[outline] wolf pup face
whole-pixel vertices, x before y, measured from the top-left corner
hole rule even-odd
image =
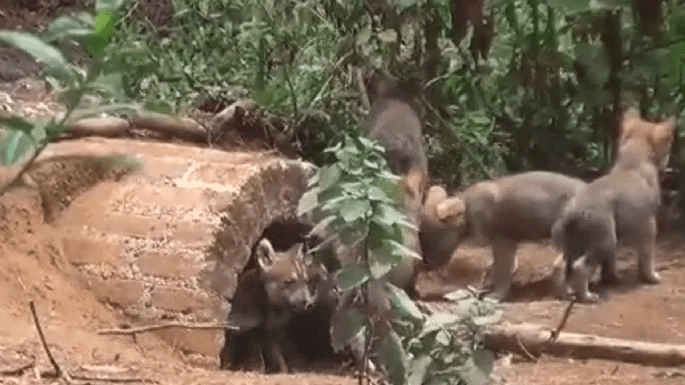
[[[295,311],[299,311],[309,308],[314,302],[310,290],[308,269],[304,259],[303,246],[300,242],[284,252],[276,252],[269,241],[265,238],[260,241],[257,249],[258,255],[257,260],[268,301],[272,305],[286,306]]]

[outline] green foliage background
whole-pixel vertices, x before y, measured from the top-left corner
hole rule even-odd
[[[679,1],[663,1],[658,29],[643,21],[628,0],[485,0],[484,12],[495,31],[486,59],[475,60],[467,48],[473,39],[470,28],[461,42],[454,37],[450,8],[460,0],[406,0],[388,3],[376,0],[175,0],[154,15],[136,0],[125,3],[125,17],[116,25],[113,45],[116,49],[137,54],[127,56],[124,82],[152,105],[178,111],[204,97],[233,99],[248,96],[257,101],[267,115],[280,117],[298,129],[306,157],[320,165],[327,162],[322,149],[340,140],[343,134],[359,130],[366,112],[361,104],[351,66],[380,68],[418,85],[424,114],[429,157],[432,175],[453,187],[505,172],[528,169],[575,170],[582,165],[604,168],[610,162],[608,134],[613,111],[618,104],[638,104],[645,113],[656,118],[681,114],[684,91],[682,73],[685,54],[685,11]],[[373,6],[392,3],[394,17],[383,17]]]

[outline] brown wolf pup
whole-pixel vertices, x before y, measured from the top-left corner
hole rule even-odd
[[[423,145],[423,132],[422,123],[410,92],[399,86],[395,80],[384,74],[375,71],[367,82],[371,104],[371,112],[367,121],[367,133],[370,138],[377,140],[384,146],[391,171],[403,177],[402,185],[404,190],[404,207],[411,223],[418,228],[423,200],[429,179],[427,159]],[[391,283],[405,290],[413,298],[417,297],[415,283],[419,264],[417,259],[408,257],[394,269],[390,276]],[[403,233],[404,245],[421,255],[418,230],[405,229]]]
[[[580,301],[595,302],[599,300],[598,294],[589,292],[588,283],[597,267],[601,266],[601,281],[608,284],[621,282],[616,272],[615,259],[616,249],[619,243],[635,247],[638,252],[638,270],[640,281],[653,284],[660,283],[660,277],[655,268],[656,219],[661,199],[659,173],[667,165],[675,131],[675,119],[671,118],[660,123],[653,123],[643,120],[635,109],[629,109],[624,113],[619,140],[617,160],[609,173],[591,182],[570,201],[558,223],[554,225],[553,235],[554,241],[563,251],[566,272],[572,288]],[[561,283],[557,282],[557,286],[561,288]]]
[[[553,224],[560,217],[563,207],[578,191],[586,185],[584,181],[558,173],[542,171],[530,171],[479,182],[450,198],[440,186],[434,186],[428,191],[421,218],[420,233],[424,261],[429,268],[434,269],[447,263],[460,243],[469,238],[483,245],[491,246],[493,261],[491,277],[493,290],[487,295],[494,299],[501,300],[505,299],[510,289],[512,276],[516,268],[516,251],[519,243],[537,241],[550,238]]]
[[[385,147],[391,171],[396,174],[405,177],[410,174],[415,174],[421,176],[420,178],[411,178],[409,187],[417,197],[422,200],[428,181],[428,163],[423,144],[423,132],[422,123],[416,107],[413,103],[411,95],[387,75],[379,73],[373,73],[369,82],[371,105],[371,110],[367,123],[367,135],[372,139],[377,140]]]
[[[228,319],[230,323],[241,328],[238,332],[227,331],[225,345],[221,355],[221,368],[232,369],[245,363],[256,366],[261,370],[287,372],[289,368],[284,355],[284,349],[290,360],[297,360],[297,350],[287,337],[285,332],[289,323],[296,314],[303,312],[314,304],[314,299],[311,295],[309,273],[311,269],[307,266],[303,252],[303,244],[299,243],[292,246],[288,251],[276,252],[267,238],[262,238],[255,250],[256,266],[241,274]]]

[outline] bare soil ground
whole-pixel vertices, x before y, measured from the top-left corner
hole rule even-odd
[[[662,235],[658,249],[658,264],[664,283],[655,286],[638,284],[637,279],[635,253],[626,249],[620,253],[618,267],[625,282],[621,285],[599,291],[604,298],[600,304],[575,304],[564,331],[592,334],[601,336],[653,342],[685,344],[685,239],[674,232]],[[526,357],[514,357],[510,363],[503,359],[497,371],[506,378],[507,382],[517,384],[680,384],[685,383],[685,371],[644,366],[599,360],[577,360],[544,356],[536,362]],[[520,247],[518,254],[519,264],[510,298],[505,304],[505,320],[512,323],[524,322],[541,324],[556,329],[568,304],[550,297],[548,280],[552,262],[556,255],[548,245],[528,244]],[[420,286],[424,295],[448,292],[466,285],[478,286],[491,261],[489,250],[465,245],[457,251],[448,267],[420,278]]]
[[[61,259],[55,236],[57,229],[43,223],[37,197],[26,191],[17,191],[3,198],[0,213],[5,220],[0,222],[0,368],[0,384],[44,383],[33,370],[19,370],[34,361],[39,372],[50,372],[51,367],[40,345],[27,302],[34,301],[50,347],[58,363],[66,369],[76,370],[80,366],[106,365],[130,369],[127,376],[163,384],[216,384],[223,383],[256,385],[297,384],[351,384],[356,382],[348,373],[303,373],[291,375],[269,375],[216,371],[212,362],[185,355],[153,336],[103,336],[96,333],[97,329],[122,326],[127,319],[115,309],[98,302],[91,293],[75,284],[69,276],[67,263]],[[576,305],[565,330],[606,336],[657,342],[685,343],[685,245],[683,238],[674,234],[663,234],[659,247],[659,261],[664,281],[661,285],[649,286],[636,284],[634,254],[622,252],[620,265],[627,284],[606,291],[603,303],[593,305]],[[627,384],[685,384],[685,370],[659,368],[597,360],[580,360],[546,357],[534,362],[524,357],[510,357],[499,361],[497,371],[510,384],[534,385]],[[506,304],[506,320],[513,322],[533,322],[556,327],[567,304],[548,297],[546,279],[554,254],[546,245],[524,245],[519,251],[519,265],[511,301]],[[26,116],[54,114],[60,108],[51,101],[41,83],[35,80],[36,63],[15,50],[3,48],[0,52],[0,111],[18,112]],[[421,277],[420,290],[424,294],[445,292],[470,284],[478,286],[490,262],[489,251],[467,245],[458,250],[448,268]],[[0,29],[44,26],[48,16],[40,12],[18,12],[0,7]]]

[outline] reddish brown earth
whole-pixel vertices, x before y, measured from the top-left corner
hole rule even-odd
[[[68,263],[60,253],[59,229],[44,223],[37,194],[20,189],[0,199],[0,376],[0,384],[49,383],[49,379],[37,380],[34,370],[26,370],[23,374],[9,373],[35,360],[38,371],[50,371],[50,365],[39,343],[28,305],[33,300],[51,349],[61,367],[74,371],[80,366],[107,365],[132,371],[126,375],[161,384],[217,384],[221,383],[259,385],[352,384],[357,382],[347,373],[303,373],[292,375],[269,375],[216,371],[214,363],[183,351],[151,334],[141,334],[136,337],[98,335],[97,329],[116,327],[129,322],[120,310],[97,300],[94,293],[75,283],[69,274]],[[664,233],[659,248],[659,260],[664,283],[654,286],[635,285],[635,261],[632,252],[622,252],[620,265],[628,282],[624,285],[607,291],[601,304],[576,306],[565,329],[569,331],[654,342],[685,343],[685,267],[683,238]],[[685,371],[605,361],[544,357],[535,362],[517,356],[501,359],[496,370],[510,384],[532,385],[647,384],[685,384]],[[506,304],[506,320],[512,322],[533,322],[556,327],[566,304],[546,296],[546,278],[554,254],[545,245],[526,245],[519,250],[519,267],[511,301]],[[35,69],[35,65],[13,50],[2,49],[0,53],[0,111],[16,112],[26,116],[55,114],[59,109],[47,96],[40,83],[30,78],[18,79]],[[423,293],[445,292],[469,284],[478,286],[490,261],[486,250],[466,245],[459,250],[448,267],[420,278],[420,288]],[[44,25],[45,16],[40,13],[18,13],[0,8],[0,28]]]

